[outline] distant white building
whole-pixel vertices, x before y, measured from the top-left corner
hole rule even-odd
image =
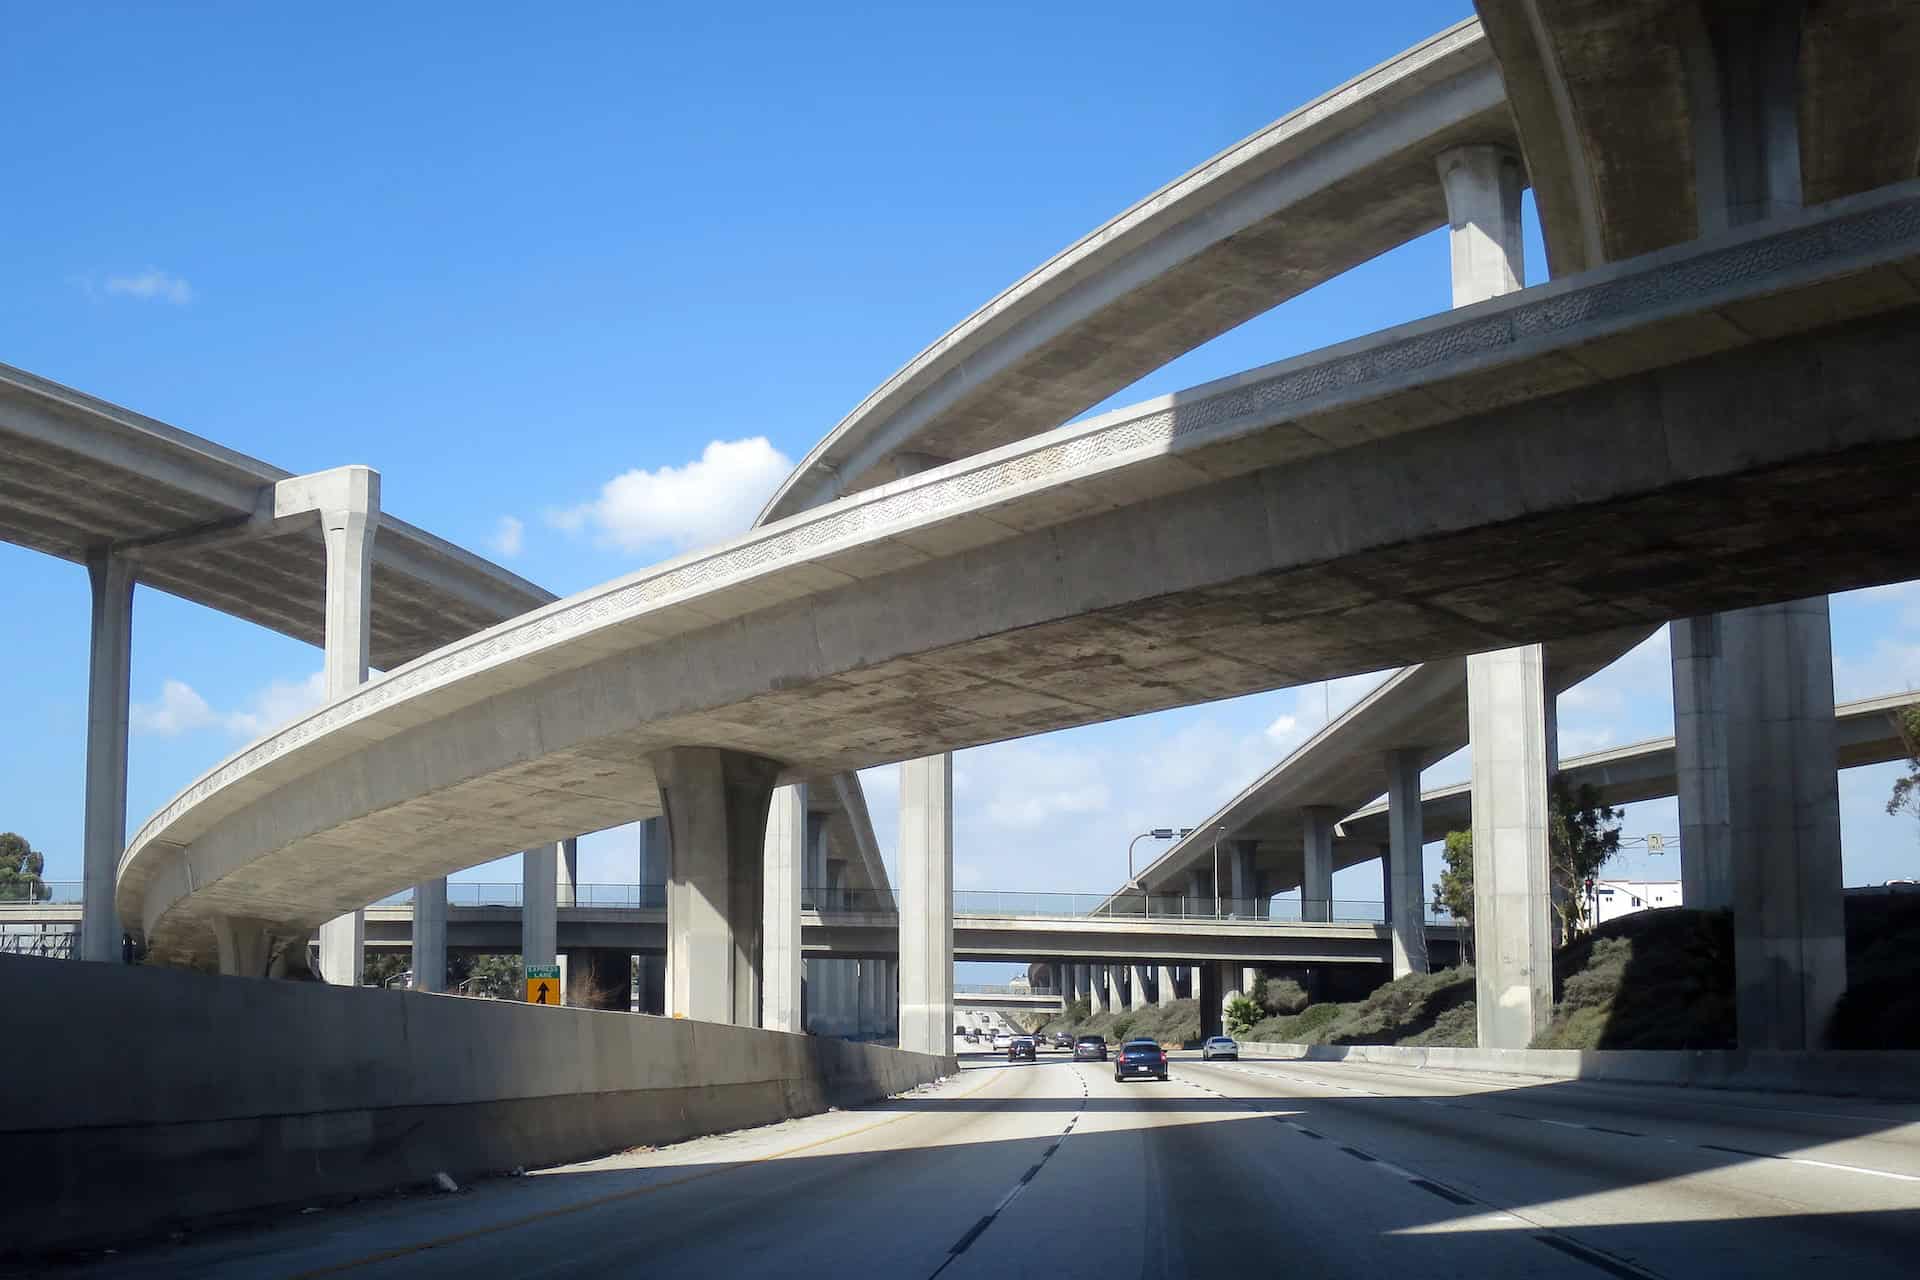
[[[1681,881],[1620,880],[1602,879],[1597,881],[1594,892],[1595,905],[1594,924],[1604,923],[1617,917],[1652,908],[1675,907],[1683,905]]]

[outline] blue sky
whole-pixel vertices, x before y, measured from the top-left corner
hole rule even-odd
[[[850,6],[665,8],[485,6],[42,5],[18,8],[0,55],[0,103],[13,127],[8,200],[0,208],[0,358],[297,471],[363,461],[381,470],[386,508],[565,594],[738,529],[786,468],[870,389],[974,307],[1103,220],[1273,118],[1471,11],[1469,5],[1403,1],[1338,6],[1053,4],[887,12]],[[1119,879],[1127,836],[1149,824],[1193,822],[1365,686],[1345,681],[1332,691],[1285,691],[961,754],[956,878],[962,887],[1100,890]],[[130,827],[250,735],[306,705],[320,660],[310,648],[144,589],[137,600]],[[47,851],[54,878],[78,877],[87,590],[80,568],[0,546],[0,704],[7,707],[0,822]],[[1428,236],[1208,345],[1115,398],[1157,394],[1447,307],[1445,244]],[[1836,669],[1842,697],[1912,686],[1920,677],[1920,599],[1910,587],[1835,599]],[[1654,736],[1672,724],[1660,642],[1562,703],[1563,750]],[[1890,768],[1843,778],[1849,881],[1914,873],[1917,833],[1878,814]],[[630,837],[589,840],[584,879],[631,879]],[[1672,803],[1637,807],[1627,829],[1676,831]],[[891,778],[870,778],[884,845],[892,852]],[[1376,897],[1371,872],[1352,872],[1337,892]],[[1428,781],[1465,775],[1453,760]],[[1535,236],[1529,277],[1544,278]]]

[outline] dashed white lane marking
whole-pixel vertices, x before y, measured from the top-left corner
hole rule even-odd
[[[1620,1280],[1659,1280],[1657,1274],[1606,1251],[1578,1241],[1552,1225],[1538,1222],[1508,1206],[1496,1204],[1385,1160],[1368,1151],[1352,1145],[1338,1144],[1339,1150],[1361,1162],[1396,1177],[1414,1187],[1457,1206],[1485,1210],[1494,1221],[1523,1223],[1534,1229],[1531,1238],[1565,1256],[1577,1259]],[[1235,1097],[1184,1077],[1182,1082],[1207,1094],[1260,1113],[1260,1100]],[[1321,1140],[1324,1136],[1292,1120],[1275,1115],[1282,1125],[1304,1136]],[[1271,1078],[1275,1074],[1237,1068],[1218,1068]]]
[[[946,1258],[929,1274],[929,1280],[934,1280],[992,1226],[998,1217],[1030,1184],[1073,1132],[1084,1112],[1090,1094],[1085,1077],[1075,1065],[1074,1072],[1082,1092],[1081,1103],[1063,1127],[1058,1138],[1046,1148],[1040,1157],[984,1216],[980,1218],[949,1250]]]
[[[1398,1099],[1422,1105],[1469,1111],[1553,1127],[1632,1139],[1651,1139],[1665,1144],[1771,1160],[1783,1161],[1820,1169],[1920,1184],[1919,1175],[1711,1143],[1695,1142],[1604,1125],[1566,1121],[1495,1108],[1427,1098],[1403,1098]],[[1232,1071],[1244,1075],[1322,1089],[1330,1087],[1349,1093],[1361,1093],[1376,1097],[1392,1096],[1283,1072],[1239,1067],[1216,1067],[1217,1070]],[[1789,1112],[1798,1115],[1813,1115],[1819,1113]]]

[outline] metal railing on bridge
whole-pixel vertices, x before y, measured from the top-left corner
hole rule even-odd
[[[80,905],[83,901],[83,881],[57,881],[25,880],[10,882],[0,886],[0,904],[35,903],[62,905]]]
[[[1038,891],[959,890],[954,893],[955,916],[1015,918],[1103,918],[1288,925],[1309,922],[1380,924],[1386,921],[1385,905],[1379,901],[1336,899],[1326,902],[1324,910],[1305,910],[1300,898],[1224,899]],[[557,893],[559,908],[665,909],[666,886],[659,884],[582,883]],[[897,910],[897,897],[889,890],[802,888],[802,908],[832,914],[886,914]],[[455,882],[448,885],[449,906],[518,908],[523,902],[520,882]],[[1428,924],[1449,925],[1457,922],[1441,908],[1428,904],[1424,910]],[[375,906],[404,905],[412,901],[411,889],[381,899]]]

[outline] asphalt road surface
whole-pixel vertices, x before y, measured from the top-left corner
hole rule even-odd
[[[1460,1078],[1358,1066],[1250,1060],[1207,1064],[1175,1054],[1172,1082],[1114,1083],[1108,1063],[1073,1063],[1061,1052],[1013,1066],[975,1051],[952,1080],[870,1107],[480,1184],[454,1194],[365,1203],[128,1251],[63,1273],[141,1276],[552,1277],[619,1275],[966,1277],[1346,1276],[1419,1277],[1787,1276],[1828,1280],[1920,1275],[1920,1106],[1828,1098]]]

